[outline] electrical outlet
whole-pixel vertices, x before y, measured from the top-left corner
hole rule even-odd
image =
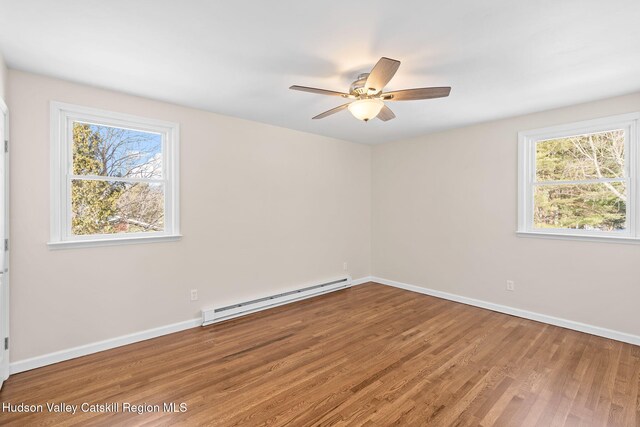
[[[198,300],[198,290],[196,289],[192,289],[190,292],[190,297],[191,301],[195,301]]]
[[[343,264],[343,270],[346,271],[348,270],[348,264],[349,263],[345,262]]]
[[[510,280],[507,280],[506,283],[506,290],[509,291],[514,291],[515,289],[515,285],[514,281]]]

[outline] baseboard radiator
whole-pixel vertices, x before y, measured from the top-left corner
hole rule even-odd
[[[285,304],[313,297],[335,291],[345,289],[351,286],[351,277],[344,277],[324,283],[323,283],[265,297],[238,303],[222,307],[214,307],[202,310],[202,326],[206,326],[215,323],[231,319],[259,311]]]

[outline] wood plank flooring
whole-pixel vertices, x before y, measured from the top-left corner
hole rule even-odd
[[[138,412],[57,414],[45,413],[0,413],[1,425],[128,425],[305,426],[310,425],[405,426],[562,426],[640,426],[640,347],[380,285],[367,284],[216,325],[189,330],[11,376],[0,393],[0,402],[39,404],[64,402],[68,404],[107,404],[111,402],[152,405],[166,402],[187,403],[187,412]]]

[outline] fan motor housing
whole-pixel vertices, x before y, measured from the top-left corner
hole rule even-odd
[[[364,86],[369,75],[369,73],[363,73],[358,75],[356,80],[351,84],[350,89],[350,93],[354,95],[366,95],[366,90]]]

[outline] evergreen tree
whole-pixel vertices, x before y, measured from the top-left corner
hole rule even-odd
[[[77,235],[113,233],[117,231],[115,224],[111,219],[117,214],[117,203],[124,189],[123,183],[97,180],[74,180],[71,187],[72,213],[72,232]],[[101,135],[91,129],[90,125],[81,123],[74,123],[73,130],[73,175],[104,175],[108,167],[101,158],[100,148],[104,145]]]

